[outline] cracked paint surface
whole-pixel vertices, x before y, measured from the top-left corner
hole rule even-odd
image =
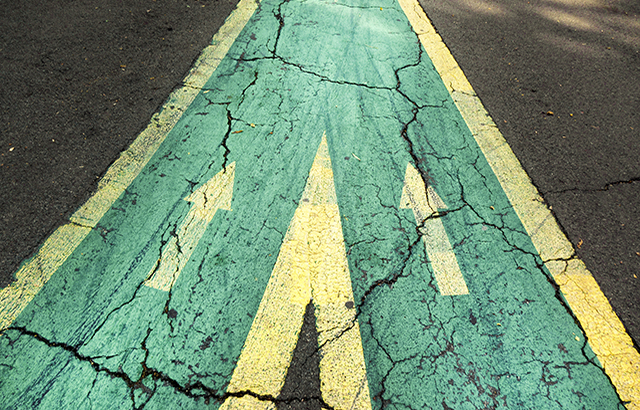
[[[276,404],[284,399],[251,391],[226,392],[304,187],[322,135],[326,133],[352,286],[357,320],[362,341],[372,408],[414,409],[569,408],[624,408],[564,300],[401,9],[395,1],[290,1],[263,1],[220,65],[147,165],[0,339],[0,388],[5,408],[217,408],[226,398],[247,396]],[[217,211],[173,286],[166,292],[143,284],[191,208],[184,199],[234,161],[233,211]],[[427,234],[410,209],[399,208],[407,164],[412,164],[447,206],[425,219],[440,218],[466,280],[469,295],[442,295],[438,290],[422,238]]]

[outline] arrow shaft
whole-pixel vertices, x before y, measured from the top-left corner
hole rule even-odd
[[[423,234],[422,238],[425,245],[425,249],[436,279],[441,295],[461,295],[469,293],[465,280],[459,267],[455,253],[450,243],[441,218],[421,219],[420,213],[414,209],[414,215],[418,224],[424,222],[422,230]]]
[[[461,295],[469,293],[466,283],[459,267],[455,253],[451,245],[441,217],[437,217],[439,210],[447,207],[431,186],[425,189],[425,185],[422,177],[412,165],[408,164],[407,166],[400,208],[412,208],[416,222],[420,227],[426,252],[442,295]]]
[[[321,348],[320,373],[323,399],[334,408],[371,409],[360,331],[356,316],[356,310],[353,306],[354,300],[339,211],[337,204],[313,205],[309,217],[310,232],[307,237],[310,256],[310,278],[311,294],[316,310],[316,326],[318,333],[318,343]],[[352,308],[346,307],[350,301]]]
[[[197,207],[192,207],[178,230],[177,234],[171,237],[162,250],[161,257],[157,266],[150,272],[149,279],[145,281],[145,285],[160,290],[169,291],[189,259],[206,230],[208,225],[215,215],[217,208],[207,214],[202,214]]]

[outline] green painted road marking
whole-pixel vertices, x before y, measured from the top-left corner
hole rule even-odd
[[[591,274],[582,261],[578,259],[572,246],[560,229],[551,213],[524,171],[513,153],[488,114],[455,60],[419,5],[413,0],[399,0],[400,4],[471,131],[474,137],[524,226],[537,250],[588,337],[589,343],[628,409],[640,409],[640,385],[638,379],[640,372],[640,356],[624,327]]]
[[[620,408],[624,407],[553,281],[545,262],[553,252],[536,250],[538,234],[533,234],[523,201],[516,201],[496,163],[496,150],[488,152],[461,106],[475,103],[448,90],[450,82],[426,38],[428,27],[418,29],[412,15],[418,5],[386,0],[375,3],[311,0],[283,2],[263,1],[215,71],[139,173],[120,185],[118,197],[104,214],[86,214],[94,219],[84,239],[59,262],[56,272],[0,339],[0,388],[6,408],[194,408],[230,406],[236,397],[274,407],[302,319],[297,313],[270,325],[286,329],[283,344],[251,347],[255,332],[272,341],[274,328],[259,326],[263,313],[277,314],[268,295],[300,288],[283,307],[304,306],[313,295],[322,350],[321,371],[323,400],[344,409],[346,400],[356,397],[361,408]],[[191,228],[187,221],[196,208],[185,200],[218,175],[234,178],[226,192],[234,212],[215,212],[204,230]],[[170,262],[169,292],[145,285],[151,273],[175,250],[181,254],[181,237],[197,230],[190,255]],[[247,380],[239,376],[261,369],[250,366],[275,353],[280,354],[275,377]],[[308,236],[295,255],[308,255],[309,268],[280,270],[299,236]],[[328,176],[311,197],[305,198],[319,168]],[[308,224],[298,225],[296,216],[306,212]],[[298,272],[280,288],[276,280]],[[348,355],[354,367],[336,365]],[[313,168],[318,151],[325,160]],[[431,231],[416,230],[416,220]],[[333,275],[340,284],[322,279]]]
[[[211,45],[205,48],[184,81],[184,86],[171,93],[161,111],[153,116],[149,125],[121,155],[108,170],[105,175],[99,182],[97,191],[86,203],[71,216],[70,222],[57,229],[46,241],[33,258],[24,263],[15,274],[16,280],[7,287],[0,291],[0,331],[10,325],[50,278],[85,238],[107,211],[147,164],[187,108],[226,55],[229,49],[257,7],[257,2],[253,0],[240,0],[236,8],[213,38]]]

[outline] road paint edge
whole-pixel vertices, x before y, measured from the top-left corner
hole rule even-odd
[[[464,74],[417,0],[398,0],[420,40],[492,169],[544,262],[584,330],[590,346],[598,358],[605,372],[610,378],[627,409],[640,409],[640,386],[637,382],[640,372],[640,356],[626,330],[591,274],[581,260],[577,258],[573,247],[564,234],[508,144],[487,112]]]
[[[70,217],[69,222],[56,229],[45,241],[35,255],[22,264],[15,274],[15,281],[0,291],[0,335],[17,317],[55,272],[73,252],[95,226],[106,212],[137,176],[154,154],[194,99],[212,75],[258,6],[258,0],[240,0],[237,5],[213,37],[210,45],[204,49],[183,81],[183,85],[172,92],[160,110],[153,115],[148,125],[108,169],[100,181],[94,194]]]

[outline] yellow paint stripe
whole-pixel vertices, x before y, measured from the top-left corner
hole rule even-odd
[[[640,356],[616,314],[583,262],[576,258],[573,247],[562,232],[550,211],[543,203],[542,199],[505,140],[483,106],[464,74],[416,0],[398,0],[467,124],[545,264],[559,286],[565,298],[584,329],[590,345],[623,401],[628,402],[627,409],[640,409]]]
[[[91,230],[91,228],[70,224],[66,224],[57,229],[42,246],[36,255],[20,268],[16,274],[16,280],[0,292],[0,332],[10,325],[24,308],[35,296],[49,279],[52,273],[56,271]]]
[[[51,234],[36,254],[19,268],[15,275],[16,280],[7,287],[0,291],[0,332],[8,327],[62,264],[89,233],[115,201],[137,176],[154,154],[174,126],[213,73],[259,4],[254,0],[240,0],[236,8],[212,39],[212,44],[203,51],[184,81],[184,86],[171,93],[160,112],[154,114],[148,126],[120,156],[112,165],[98,184],[97,190],[92,197],[71,216],[70,223],[63,225]]]
[[[350,277],[326,137],[323,136],[308,178],[304,192],[287,231],[271,276],[227,391],[231,393],[246,391],[277,398],[283,386],[303,321],[306,305],[312,300],[316,308],[316,325],[320,350],[320,377],[322,397],[327,404],[337,409],[371,409],[368,384],[359,328],[356,318]],[[250,396],[226,399],[221,409],[272,409],[273,403],[266,401],[260,402]]]
[[[347,308],[347,302],[353,305],[354,300],[339,211],[336,196],[330,157],[324,134],[306,185],[316,188],[304,191],[300,208],[310,208],[306,238],[309,250],[309,259],[311,296],[316,309],[316,325],[320,350],[320,377],[322,397],[329,406],[336,409],[371,409],[370,397],[360,332],[356,317],[356,307]]]

